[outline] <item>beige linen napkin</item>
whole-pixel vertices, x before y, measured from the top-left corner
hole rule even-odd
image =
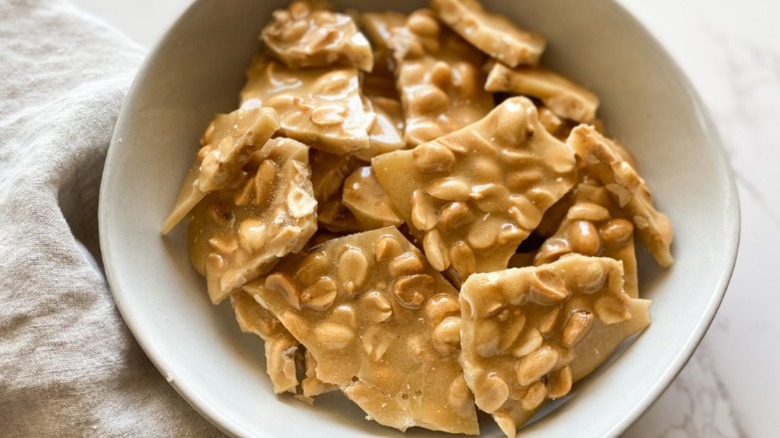
[[[168,385],[142,352],[118,314],[102,273],[94,261],[100,259],[97,232],[97,199],[104,158],[121,103],[143,56],[142,49],[117,32],[59,0],[0,0],[0,437],[77,437],[214,436],[220,433],[201,417]]]

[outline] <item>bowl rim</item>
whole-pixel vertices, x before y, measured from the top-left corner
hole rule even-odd
[[[712,323],[724,297],[733,274],[739,248],[741,233],[741,212],[734,174],[720,134],[702,98],[682,68],[655,36],[632,12],[616,0],[606,0],[629,21],[632,27],[645,38],[677,75],[690,100],[702,127],[704,136],[716,148],[719,164],[725,169],[727,182],[724,196],[726,205],[733,206],[726,213],[730,216],[726,223],[730,225],[725,257],[726,267],[718,279],[716,288],[695,326],[675,358],[666,368],[661,376],[636,404],[610,429],[606,432],[606,436],[618,436],[639,419],[671,384],[692,357]],[[196,388],[183,381],[171,378],[173,367],[159,350],[154,341],[145,335],[126,300],[121,285],[117,280],[116,267],[113,263],[112,247],[107,230],[110,194],[107,188],[114,172],[116,158],[123,143],[119,131],[129,117],[129,106],[152,68],[155,55],[177,31],[207,0],[196,0],[185,9],[148,53],[137,73],[121,107],[106,156],[99,194],[98,221],[100,249],[107,281],[116,306],[125,323],[143,351],[160,373],[181,397],[204,418],[227,435],[235,437],[251,436],[252,432],[223,415],[209,400],[201,396]]]

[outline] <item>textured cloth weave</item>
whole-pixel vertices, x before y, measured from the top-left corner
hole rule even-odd
[[[144,55],[142,49],[117,32],[82,13],[64,1],[0,0],[0,437],[33,437],[46,436],[77,437],[215,436],[220,434],[170,387],[140,349],[120,317],[98,264],[97,203],[103,163],[120,106]]]

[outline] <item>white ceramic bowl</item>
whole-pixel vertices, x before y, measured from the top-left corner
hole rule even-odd
[[[158,369],[198,411],[227,433],[236,436],[307,436],[344,437],[370,435],[401,436],[396,431],[365,421],[361,412],[338,393],[322,396],[311,408],[289,397],[274,397],[265,371],[262,345],[256,337],[240,333],[227,302],[216,308],[207,299],[204,282],[189,265],[183,226],[164,239],[158,232],[172,205],[197,146],[198,139],[214,113],[234,110],[249,60],[259,46],[257,35],[272,11],[287,1],[198,0],[179,20],[142,67],[122,109],[106,164],[100,199],[100,237],[106,271],[117,304],[127,324]],[[668,272],[657,267],[642,248],[640,252],[640,283],[642,295],[652,299],[653,325],[608,364],[577,386],[575,396],[526,430],[538,437],[569,436],[592,437],[618,434],[631,424],[657,397],[683,367],[707,329],[723,297],[736,257],[739,231],[738,203],[733,181],[716,132],[703,105],[677,66],[641,25],[617,4],[608,0],[525,0],[512,2],[484,0],[487,7],[547,36],[551,44],[542,62],[565,73],[596,91],[602,99],[601,113],[612,133],[626,144],[635,155],[661,209],[670,215],[676,234],[673,252],[677,262]],[[423,1],[397,0],[385,6],[407,12],[424,5]],[[377,9],[375,1],[334,1],[338,7]],[[489,421],[483,421],[483,436],[501,436],[499,430]],[[410,430],[412,436],[433,435],[423,430]]]

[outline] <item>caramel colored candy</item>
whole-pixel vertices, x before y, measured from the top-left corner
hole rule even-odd
[[[520,64],[531,65],[536,65],[546,46],[546,42],[543,36],[522,30],[505,17],[487,12],[477,0],[432,0],[431,4],[438,17],[462,37],[488,55],[510,66],[514,67]]]
[[[595,119],[596,113],[600,102],[596,95],[562,76],[549,70],[539,67],[521,67],[512,69],[500,63],[494,63],[486,81],[485,90],[493,92],[505,92],[537,98],[557,116],[578,122],[589,122]]]
[[[247,110],[237,110],[229,114],[218,115],[210,124],[201,140],[202,146],[184,181],[174,209],[163,225],[162,234],[168,234],[207,194],[225,187],[236,178],[255,150],[261,147],[280,127],[278,117],[272,109],[262,108]]]
[[[362,88],[365,95],[369,97],[384,97],[398,100],[399,96],[396,87],[392,57],[389,47],[389,43],[394,32],[405,25],[406,16],[400,13],[388,11],[379,13],[375,12],[360,14],[360,22],[372,44],[375,62],[373,70],[363,74]]]
[[[648,301],[629,298],[623,291],[622,264],[617,260],[572,254],[548,265],[472,275],[463,285],[460,296],[462,328],[461,334],[462,358],[466,382],[474,393],[477,406],[492,415],[506,435],[514,438],[517,428],[524,423],[548,400],[563,397],[570,392],[573,383],[590,372],[608,357],[623,340],[645,328],[649,324]]]
[[[634,243],[634,226],[630,221],[621,218],[620,210],[605,188],[593,182],[580,183],[574,193],[573,203],[569,208],[557,232],[546,240],[535,257],[534,264],[539,265],[554,262],[566,254],[575,253],[591,256],[608,257],[622,262],[624,271],[624,290],[632,298],[638,298],[638,287],[637,264]]]
[[[303,396],[309,399],[322,394],[338,390],[337,386],[322,382],[316,375],[317,362],[313,355],[308,351],[306,351],[304,360],[305,376],[301,382]]]
[[[667,216],[656,210],[650,189],[629,163],[623,159],[614,143],[597,132],[593,127],[582,125],[572,131],[567,143],[582,159],[588,169],[616,200],[623,216],[633,222],[637,233],[661,267],[670,267],[673,262],[670,247],[673,237],[672,226]]]
[[[374,124],[376,116],[365,108],[359,87],[358,71],[354,68],[328,68],[293,70],[265,55],[254,58],[248,70],[248,81],[241,93],[241,107],[245,109],[261,107],[269,107],[275,109],[280,119],[282,132],[287,136],[328,152],[343,155],[370,147],[369,134]]]
[[[374,229],[389,226],[400,226],[404,221],[391,207],[389,198],[379,184],[371,166],[366,166],[358,169],[345,180],[343,189],[342,202],[353,214],[363,229]]]
[[[399,151],[375,157],[372,164],[379,182],[414,234],[422,240],[426,255],[434,268],[443,271],[452,266],[462,281],[475,272],[486,272],[505,269],[508,261],[518,246],[540,222],[545,211],[569,191],[575,181],[575,160],[571,150],[549,134],[539,122],[534,105],[526,98],[509,98],[483,119],[469,126],[409,151]]]
[[[390,45],[396,64],[397,87],[400,92],[405,118],[405,141],[412,146],[430,141],[477,121],[486,115],[494,106],[492,95],[484,91],[485,75],[480,69],[484,56],[456,35],[441,26],[429,10],[420,10],[413,13],[407,18],[405,26],[394,30]]]
[[[460,313],[457,291],[437,272],[430,267],[421,253],[393,226],[329,241],[309,253],[290,256],[279,263],[272,274],[244,289],[254,291],[296,339],[300,341],[316,360],[316,377],[324,383],[336,385],[366,412],[369,418],[402,431],[415,426],[455,433],[477,434],[478,425],[472,396],[465,383],[461,367],[458,362],[460,341]]]
[[[251,159],[251,163],[256,163],[257,169],[236,180],[232,186],[209,195],[193,211],[189,231],[189,250],[194,267],[206,276],[210,298],[215,305],[236,289],[266,273],[281,257],[301,250],[317,229],[316,220],[317,203],[313,196],[308,159],[308,147],[294,140],[285,138],[275,138],[267,142]]]
[[[296,375],[295,355],[299,348],[299,343],[284,327],[275,316],[265,309],[249,294],[242,291],[238,291],[231,295],[231,304],[234,310],[237,321],[242,331],[248,333],[252,333],[264,340],[267,372],[271,379],[275,393],[280,394],[286,392],[295,393],[298,382]]]
[[[405,25],[407,17],[400,13],[392,11],[384,12],[369,12],[361,14],[360,20],[363,27],[375,50],[385,52],[389,50],[391,38],[394,32]]]
[[[365,107],[375,114],[376,119],[374,124],[369,132],[369,139],[370,147],[367,149],[359,150],[354,153],[355,157],[365,161],[369,161],[375,156],[405,148],[406,144],[403,136],[404,124],[402,110],[400,102],[396,99],[377,96],[366,98]]]
[[[368,41],[363,34],[359,32],[355,23],[349,15],[337,13],[324,9],[322,3],[299,0],[292,3],[288,8],[274,11],[272,20],[262,31],[261,38],[271,52],[289,67],[296,69],[302,67],[325,67],[333,65],[340,65],[359,68],[365,71],[371,71],[373,66],[373,55]]]

